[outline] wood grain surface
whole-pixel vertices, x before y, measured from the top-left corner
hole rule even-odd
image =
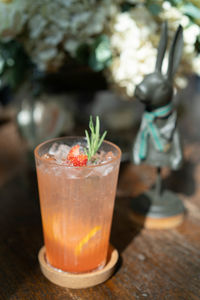
[[[117,271],[111,279],[96,287],[79,290],[75,290],[58,287],[50,282],[42,275],[37,258],[38,252],[43,244],[42,230],[35,172],[23,161],[20,150],[20,137],[17,138],[16,128],[14,124],[5,124],[0,127],[0,140],[2,145],[1,136],[8,137],[7,145],[1,146],[0,165],[0,299],[5,300],[9,299],[30,300],[56,299],[61,300],[67,299],[76,300],[129,300],[133,299],[172,300],[200,300],[200,294],[200,122],[196,112],[200,110],[200,104],[194,101],[192,106],[186,103],[183,110],[185,114],[180,122],[181,130],[185,145],[184,149],[185,162],[181,170],[173,173],[163,169],[164,184],[170,189],[177,193],[184,203],[187,210],[183,223],[175,229],[167,230],[149,230],[136,226],[133,221],[132,212],[130,207],[132,199],[154,184],[155,172],[153,168],[146,166],[135,166],[130,163],[123,163],[121,167],[112,227],[111,241],[120,253],[120,259]],[[14,143],[15,136],[15,146],[9,147],[9,139]],[[7,172],[3,172],[6,160]],[[192,110],[188,117],[187,108]]]

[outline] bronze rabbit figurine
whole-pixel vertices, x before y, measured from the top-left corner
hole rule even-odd
[[[141,125],[134,144],[133,151],[133,160],[135,164],[147,163],[159,168],[166,166],[174,170],[178,169],[181,165],[183,158],[182,149],[179,134],[177,127],[177,114],[172,101],[173,95],[173,78],[181,59],[183,44],[183,31],[181,26],[179,26],[174,36],[169,53],[168,64],[168,68],[166,74],[162,74],[162,65],[167,45],[168,33],[167,23],[165,22],[162,26],[161,38],[159,43],[155,68],[154,72],[145,76],[142,82],[135,88],[135,97],[141,101],[145,106],[145,110],[143,114]]]

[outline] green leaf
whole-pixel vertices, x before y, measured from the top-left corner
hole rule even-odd
[[[87,130],[85,130],[85,133],[88,147],[89,153],[91,151],[91,147],[89,135]]]
[[[94,71],[100,71],[102,70],[110,64],[112,60],[112,55],[110,45],[110,41],[107,35],[100,35],[94,40],[93,44],[90,45],[85,43],[80,45],[77,49],[76,52],[76,59],[81,63],[89,65]]]
[[[155,3],[151,3],[147,5],[148,10],[153,14],[151,15],[158,16],[159,14],[162,10],[161,6],[159,4]]]
[[[100,140],[98,145],[98,149],[99,149],[103,141],[104,140],[107,133],[107,131],[105,131],[102,136]]]
[[[111,51],[109,38],[105,35],[101,35],[96,39],[91,48],[91,50],[89,60],[89,64],[92,69],[96,71],[100,71],[102,70],[110,64],[112,59],[112,55]]]
[[[90,118],[89,127],[93,135],[94,131],[94,127],[92,117],[91,115]]]
[[[100,117],[96,116],[96,143],[97,143],[96,147],[98,147],[99,136],[100,128],[100,123],[99,118]]]
[[[191,3],[187,3],[185,4],[180,8],[183,14],[184,14],[194,19],[200,19],[200,8],[199,8],[193,4]]]
[[[176,7],[181,5],[185,2],[182,0],[168,0],[169,4],[170,2],[172,6],[176,6]]]

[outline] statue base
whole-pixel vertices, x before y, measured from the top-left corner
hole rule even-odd
[[[153,229],[166,229],[173,228],[181,224],[184,218],[185,213],[185,209],[181,200],[177,196],[177,195],[168,190],[162,191],[160,195],[156,197],[156,190],[152,189],[143,194],[136,198],[132,199],[131,205],[133,210],[132,214],[133,216],[133,220],[138,224],[146,228]]]

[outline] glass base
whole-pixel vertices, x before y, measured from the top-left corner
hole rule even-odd
[[[64,287],[76,289],[91,287],[99,284],[105,281],[111,277],[115,271],[119,256],[118,251],[110,245],[109,250],[108,260],[105,266],[101,269],[100,269],[85,273],[71,273],[62,271],[53,267],[46,261],[45,256],[46,256],[45,251],[45,247],[41,248],[38,255],[38,259],[40,264],[41,271],[46,278],[55,284]]]
[[[93,272],[100,270],[102,270],[106,264],[107,260],[105,261],[96,268],[88,271],[86,272],[73,272],[65,271],[61,269],[57,268],[53,266],[52,265],[48,260],[46,256],[46,254],[45,252],[44,257],[45,259],[47,264],[56,271],[59,272],[67,273],[72,274],[83,274]]]

